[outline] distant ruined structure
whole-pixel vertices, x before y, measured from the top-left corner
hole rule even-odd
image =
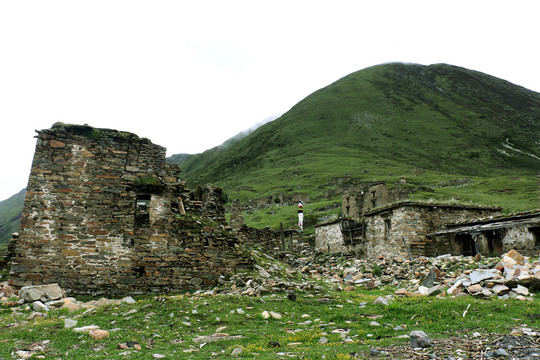
[[[465,221],[499,214],[501,209],[475,206],[423,203],[414,202],[407,200],[407,196],[398,187],[388,190],[384,182],[377,182],[372,184],[364,191],[356,193],[344,193],[342,199],[342,218],[316,226],[316,249],[321,252],[339,252],[350,253],[354,252],[370,258],[382,257],[401,257],[434,256],[450,253],[461,253],[460,249],[448,242],[435,240],[429,235],[443,228],[446,224]]]
[[[540,211],[533,211],[524,213],[501,216],[499,208],[452,204],[421,203],[409,201],[399,187],[387,189],[384,182],[377,182],[370,185],[366,190],[355,193],[344,193],[342,199],[342,218],[316,226],[316,249],[320,252],[333,252],[354,253],[371,258],[383,257],[394,258],[411,258],[421,256],[436,256],[446,254],[474,256],[478,254],[485,255],[499,255],[514,249],[527,256],[537,256],[540,251]]]
[[[178,178],[179,170],[177,165],[164,163],[166,149],[134,134],[115,130],[94,128],[90,126],[56,124],[50,129],[38,131],[36,149],[27,189],[19,234],[14,246],[9,282],[16,287],[39,284],[57,283],[70,294],[84,295],[165,292],[216,285],[220,277],[238,267],[250,265],[250,261],[239,249],[237,239],[225,224],[222,190],[208,185],[190,192]]]

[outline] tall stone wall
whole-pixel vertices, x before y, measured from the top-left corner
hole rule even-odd
[[[346,247],[343,240],[343,236],[338,222],[334,221],[315,228],[316,247],[316,251],[319,252],[337,253],[338,252],[347,252]]]
[[[384,182],[376,182],[369,185],[367,189],[363,189],[359,192],[354,193],[344,192],[342,196],[342,216],[355,219],[359,219],[366,213],[372,211],[376,208],[387,206],[388,204],[393,202],[404,201],[408,199],[408,194],[399,186],[388,189]]]
[[[499,209],[462,206],[421,204],[407,202],[385,208],[366,214],[365,218],[366,224],[366,235],[365,252],[368,257],[384,256],[389,257],[402,257],[407,258],[409,250],[412,256],[435,256],[452,252],[452,243],[437,242],[427,237],[430,233],[440,229],[449,223],[461,222],[492,215],[498,213]]]
[[[87,126],[55,124],[52,128],[38,132],[36,148],[26,194],[20,229],[10,273],[9,283],[18,287],[37,284],[58,283],[71,294],[114,294],[173,291],[185,288],[216,285],[218,278],[236,267],[250,264],[239,252],[237,239],[227,231],[225,227],[216,223],[218,208],[209,218],[201,214],[206,205],[204,199],[193,200],[185,184],[178,179],[178,166],[165,163],[165,148],[130,133]]]

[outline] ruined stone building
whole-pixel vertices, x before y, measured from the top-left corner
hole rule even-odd
[[[494,217],[490,219],[486,219],[474,221],[460,222],[448,225],[443,229],[428,235],[436,244],[446,244],[451,248],[451,252],[458,252],[468,255],[475,255],[478,253],[485,255],[491,254],[496,255],[500,255],[514,249],[526,256],[538,256],[540,249],[540,211],[533,211],[523,213]]]
[[[116,294],[171,291],[215,285],[221,276],[240,266],[247,266],[249,262],[238,249],[238,241],[224,224],[224,211],[221,190],[207,185],[191,193],[178,178],[179,168],[175,165],[165,163],[165,148],[130,133],[88,126],[56,124],[50,129],[38,131],[36,149],[28,184],[19,234],[15,244],[9,279],[10,283],[17,287],[36,284],[57,283],[70,294]]]
[[[436,241],[428,235],[442,229],[446,224],[467,221],[499,214],[501,208],[492,208],[475,206],[419,203],[404,200],[404,195],[398,191],[394,190],[388,191],[384,183],[379,182],[370,186],[367,191],[357,194],[344,194],[342,204],[342,218],[316,226],[316,249],[321,252],[331,252],[358,253],[371,258],[382,256],[389,257],[398,257],[435,256],[448,253],[457,253],[461,251],[444,241]]]

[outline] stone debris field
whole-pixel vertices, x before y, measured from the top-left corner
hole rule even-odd
[[[444,255],[434,258],[421,257],[413,260],[380,258],[375,260],[359,259],[338,254],[314,255],[307,244],[301,246],[296,254],[282,253],[272,256],[262,249],[252,251],[256,261],[253,272],[237,272],[227,278],[223,277],[214,288],[197,290],[187,296],[198,297],[221,295],[259,297],[270,294],[285,294],[291,300],[296,300],[296,294],[302,292],[323,302],[333,300],[325,296],[327,289],[350,292],[360,289],[395,289],[391,295],[377,297],[375,301],[385,305],[400,297],[462,297],[501,298],[519,302],[536,301],[535,293],[540,287],[540,262],[521,256],[517,251],[511,251],[499,258],[488,258]],[[370,349],[369,358],[452,359],[482,359],[495,358],[518,359],[540,359],[540,332],[530,327],[518,327],[508,334],[484,334],[476,333],[467,338],[457,336],[444,339],[430,339],[427,334],[411,332],[406,335],[411,344]],[[1,304],[15,312],[27,312],[26,321],[47,317],[50,310],[65,308],[70,312],[83,310],[88,313],[101,306],[136,302],[129,295],[117,301],[105,298],[83,302],[69,296],[56,284],[23,287],[17,292],[4,281],[0,286]],[[97,340],[109,338],[111,331],[94,326],[77,326],[77,319],[65,318],[65,327]],[[194,345],[223,340],[235,341],[235,336],[218,332],[212,336],[202,335],[194,339]],[[28,358],[48,345],[47,341],[41,341],[26,349],[18,349],[17,358]],[[125,348],[127,352],[140,350],[141,343],[119,343],[119,348]],[[282,315],[270,309],[259,314],[265,318],[281,319]],[[371,326],[388,326],[373,319]],[[241,356],[242,349],[238,347],[232,356]],[[365,354],[351,354],[352,358],[364,358]],[[5,325],[10,328],[21,324],[14,323]],[[457,352],[462,357],[446,356]],[[237,314],[245,313],[243,309],[236,309]],[[348,340],[347,334],[343,333],[343,342]],[[318,341],[322,343],[329,340],[323,337]],[[462,314],[465,318],[468,309]]]

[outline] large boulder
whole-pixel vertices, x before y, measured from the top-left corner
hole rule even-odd
[[[58,284],[54,283],[54,284],[41,285],[29,286],[22,287],[19,291],[18,296],[26,302],[33,302],[39,300],[45,302],[53,300],[62,299],[63,295],[62,291]]]

